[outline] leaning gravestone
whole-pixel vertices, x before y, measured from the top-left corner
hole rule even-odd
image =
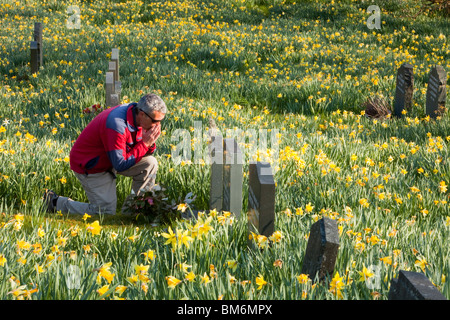
[[[435,118],[443,114],[445,110],[446,90],[447,74],[442,66],[437,65],[430,70],[429,76],[427,92],[426,97],[426,114],[432,118]]]
[[[273,234],[274,230],[275,212],[275,184],[271,168],[269,162],[250,162],[249,165],[248,200],[248,234],[254,233],[268,237]]]
[[[413,66],[404,62],[398,70],[397,75],[396,90],[395,95],[394,110],[395,117],[402,118],[402,112],[405,108],[409,110],[412,108],[412,102],[414,83],[414,77]]]
[[[223,142],[223,201],[222,210],[231,212],[238,218],[240,217],[242,206],[242,196],[243,174],[243,155],[235,139],[224,139]]]
[[[315,280],[316,276],[321,281],[328,275],[332,275],[337,257],[339,246],[339,233],[336,221],[329,218],[325,217],[313,224],[310,230],[310,234],[303,262],[301,273],[308,275],[310,279]]]
[[[400,269],[398,279],[391,279],[391,285],[388,297],[389,300],[447,300],[431,282],[424,274],[413,272],[401,270]]]
[[[211,172],[210,201],[209,206],[211,210],[215,209],[218,211],[222,211],[223,201],[223,170],[223,140],[222,136],[218,135],[213,135],[210,142],[209,147],[209,153],[211,168]]]

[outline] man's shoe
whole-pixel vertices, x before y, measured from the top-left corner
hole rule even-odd
[[[46,209],[48,213],[52,213],[56,212],[56,202],[58,198],[58,196],[54,191],[47,189],[46,189],[44,193],[43,198],[44,206],[46,206]]]

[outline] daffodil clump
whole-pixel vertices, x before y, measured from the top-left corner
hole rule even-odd
[[[443,295],[450,299],[449,269],[450,205],[450,125],[448,111],[434,120],[424,113],[430,67],[440,65],[450,72],[448,18],[413,1],[402,7],[386,0],[380,6],[381,29],[368,29],[368,4],[360,1],[288,0],[258,1],[85,1],[76,3],[80,10],[80,29],[67,28],[67,22],[73,20],[66,10],[72,1],[3,1],[0,5],[0,52],[0,255],[0,298],[9,299],[387,299],[391,281],[401,269],[424,273]],[[192,220],[181,219],[155,227],[140,219],[144,206],[138,207],[133,217],[115,216],[78,216],[44,212],[41,197],[45,188],[86,203],[87,197],[69,166],[71,146],[88,122],[104,108],[104,82],[112,47],[120,49],[121,104],[137,101],[144,93],[156,93],[166,101],[168,109],[155,155],[159,164],[157,183],[168,187],[164,194],[168,201],[195,194],[195,200],[170,203],[178,218],[196,208],[201,211]],[[209,210],[210,170],[207,160],[210,118],[224,136],[236,138],[243,153],[243,210],[239,219],[228,211]],[[269,161],[276,182],[275,231],[268,236],[247,231],[248,161]],[[323,217],[334,219],[338,225],[340,245],[335,270],[321,283],[301,272],[311,225]],[[397,71],[404,62],[414,67],[414,89],[412,109],[403,110],[403,118],[369,119],[360,105],[377,94],[393,105]],[[29,48],[34,21],[43,23],[44,64],[37,74],[29,74]],[[131,181],[119,175],[117,181],[118,209],[131,189]],[[178,145],[188,145],[180,162],[175,159]],[[186,141],[180,141],[177,129],[184,130]],[[154,201],[145,197],[143,204],[150,208]]]

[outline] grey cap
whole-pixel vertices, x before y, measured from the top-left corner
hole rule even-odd
[[[137,105],[137,109],[143,111],[148,114],[152,112],[153,111],[157,111],[162,113],[165,114],[167,113],[167,108],[165,103],[158,95],[154,94],[145,94],[139,101]]]

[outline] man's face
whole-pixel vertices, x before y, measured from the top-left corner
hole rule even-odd
[[[147,114],[147,113],[141,110],[140,109],[139,116],[140,114],[139,121],[139,126],[146,130],[150,130],[152,128],[156,126],[160,126],[161,121],[164,119],[165,115],[164,113],[157,111],[153,111]]]

